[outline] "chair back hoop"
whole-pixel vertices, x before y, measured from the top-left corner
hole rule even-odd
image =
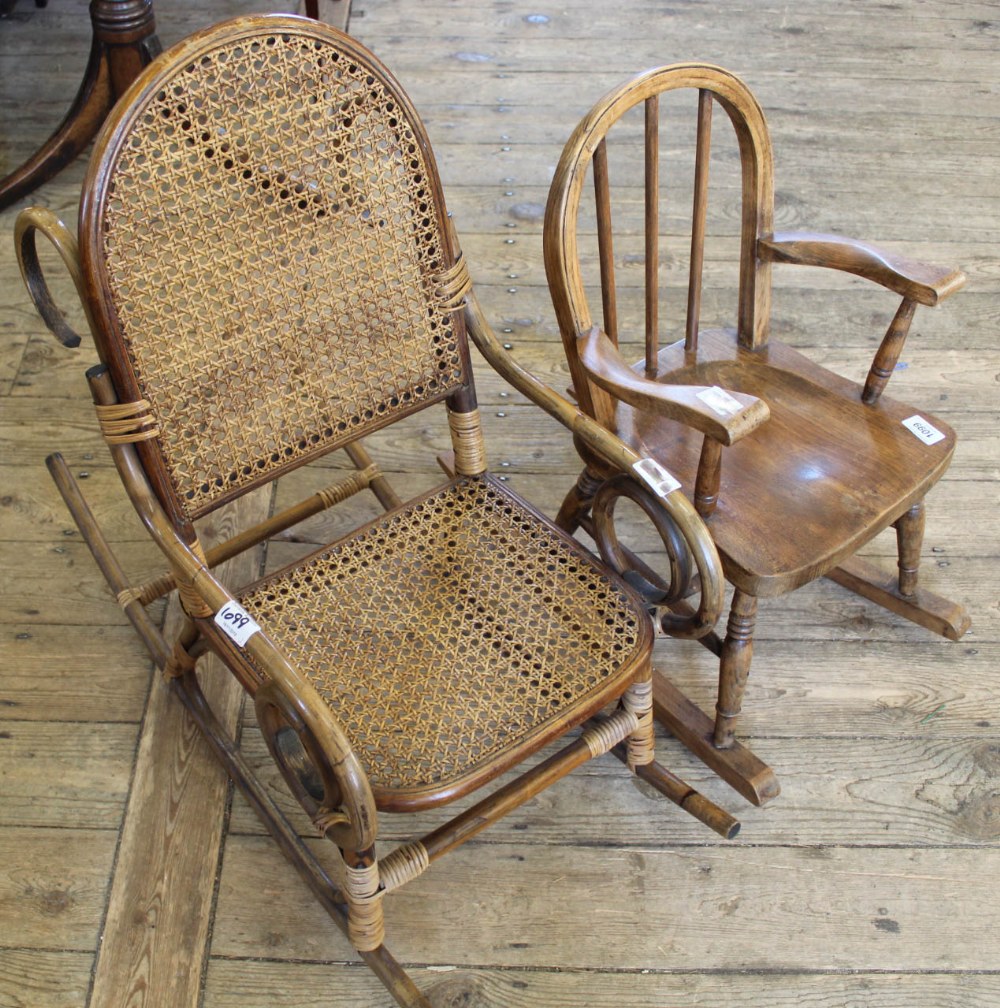
[[[86,180],[80,215],[81,256],[102,353],[122,401],[144,401],[160,435],[136,445],[163,506],[177,522],[193,519],[295,467],[443,398],[472,383],[465,332],[458,308],[469,279],[449,238],[438,173],[423,126],[401,87],[373,54],[346,35],[316,20],[272,15],[235,19],[198,33],[155,60],[121,100],[99,136]]]
[[[747,86],[733,74],[717,66],[692,62],[648,70],[606,94],[581,121],[565,146],[550,188],[545,217],[545,259],[547,276],[581,407],[591,413],[591,397],[604,395],[589,383],[577,356],[576,339],[594,326],[581,272],[578,238],[578,221],[584,182],[592,174],[596,191],[605,331],[616,340],[614,274],[610,237],[610,208],[600,206],[608,185],[605,140],[613,124],[641,102],[646,104],[645,144],[647,313],[647,341],[656,337],[655,303],[656,263],[649,260],[656,255],[658,220],[655,191],[658,159],[657,98],[663,93],[684,88],[698,89],[702,96],[699,108],[699,143],[696,188],[701,177],[707,185],[708,125],[700,122],[715,101],[725,110],[737,136],[741,160],[742,194],[738,329],[741,344],[757,346],[766,341],[770,299],[770,264],[757,257],[757,239],[773,232],[773,167],[771,142],[762,110]],[[700,250],[692,248],[691,288],[700,291]]]

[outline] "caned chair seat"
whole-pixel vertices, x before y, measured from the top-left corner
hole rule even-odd
[[[817,569],[826,570],[849,558],[878,530],[923,497],[949,465],[955,444],[955,433],[941,420],[884,395],[872,405],[861,402],[861,386],[818,366],[793,349],[773,339],[760,351],[741,349],[730,332],[701,331],[697,362],[684,360],[683,341],[660,350],[658,371],[672,384],[718,387],[757,397],[770,405],[770,420],[727,449],[717,507],[707,519],[731,584],[758,597],[777,596],[812,581]],[[617,431],[628,441],[669,461],[674,474],[693,497],[704,436],[689,426],[619,402],[617,409]],[[917,414],[943,435],[942,439],[928,446],[902,423]],[[775,534],[776,514],[791,534]]]
[[[362,529],[258,582],[242,595],[241,602],[266,625],[271,636],[337,712],[352,747],[364,761],[378,806],[394,810],[420,808],[458,796],[495,776],[572,725],[585,720],[622,691],[649,650],[650,631],[644,611],[593,558],[489,475],[457,480],[370,523]],[[591,618],[596,607],[604,614],[600,622]]]

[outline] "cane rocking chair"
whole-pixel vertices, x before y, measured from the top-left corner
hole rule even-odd
[[[398,83],[369,51],[333,28],[297,17],[239,18],[193,36],[154,61],[111,115],[95,149],[81,201],[79,240],[48,211],[22,212],[16,237],[23,276],[47,324],[69,345],[79,341],[51,301],[35,248],[39,232],[61,251],[83,300],[101,362],[87,373],[100,425],[135,509],[169,563],[166,575],[135,586],[122,573],[61,456],[50,457],[50,468],[116,597],[226,767],[331,915],[402,1006],[429,1004],[383,945],[382,896],[586,760],[610,750],[652,786],[726,836],[739,824],[653,760],[650,666],[652,632],[640,598],[616,574],[488,473],[468,352],[467,331],[498,371],[586,442],[618,478],[663,493],[672,531],[694,558],[704,596],[691,626],[706,631],[718,615],[724,584],[712,540],[687,500],[662,488],[652,465],[510,360],[482,316],[444,207],[437,171],[423,127]],[[220,656],[251,697],[269,749],[292,793],[337,850],[332,874],[314,860],[218,725],[198,685],[197,659],[208,650]],[[367,487],[376,494],[386,513],[297,562],[243,587],[224,585],[211,570],[218,562]],[[402,502],[369,456],[361,438],[434,404],[444,408],[457,471],[433,490]],[[205,554],[196,523],[216,508],[338,448],[348,452],[355,474]],[[432,832],[385,853],[375,851],[380,813],[423,810],[469,794],[577,727],[561,748]],[[164,641],[145,606],[176,587],[187,619],[176,641]]]
[[[550,189],[544,228],[546,270],[576,395],[583,410],[642,454],[655,458],[679,481],[710,529],[734,592],[726,636],[701,637],[721,660],[715,720],[691,704],[664,677],[655,677],[656,714],[682,741],[751,801],[760,805],[779,792],[774,772],[733,738],[751,659],[757,599],[786,593],[824,576],[953,641],[970,626],[964,609],[917,586],[926,494],[948,467],[956,441],[953,430],[931,415],[881,395],[898,360],[916,305],[936,305],[964,285],[964,274],[908,260],[860,242],[824,234],[775,234],[771,143],[762,110],[744,83],[720,67],[686,63],[647,71],[605,95],[583,119],[565,146]],[[772,266],[775,262],[829,267],[871,280],[903,298],[863,383],[855,383],[814,364],[799,352],[768,337]],[[712,116],[719,105],[735,130],[741,198],[736,327],[718,330],[701,326]],[[686,315],[682,339],[666,339],[660,317],[661,281],[687,252],[663,252],[668,232],[683,233],[660,208],[661,165],[670,155],[660,152],[661,95],[687,88],[698,108],[685,138],[695,150]],[[606,560],[645,589],[647,600],[670,620],[684,601],[664,596],[649,568],[617,542],[597,488],[605,478],[603,462],[580,445],[586,467],[564,502],[556,522],[571,532],[581,525],[594,534]],[[899,558],[896,578],[853,555],[890,525],[895,527]],[[644,358],[632,366],[618,348],[633,339]],[[601,323],[596,325],[587,294],[599,290]],[[593,196],[584,188],[592,175]]]

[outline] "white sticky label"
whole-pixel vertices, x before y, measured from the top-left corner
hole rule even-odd
[[[715,386],[697,392],[696,396],[720,416],[728,416],[742,409],[742,404],[722,388]]]
[[[902,421],[902,425],[928,446],[937,443],[945,438],[945,434],[939,430],[919,415],[914,415]]]
[[[640,475],[645,483],[659,496],[664,497],[681,487],[680,482],[654,459],[646,457],[633,464],[634,471]]]
[[[235,602],[229,602],[215,614],[214,621],[230,639],[242,648],[252,636],[260,630],[259,626],[244,608]]]

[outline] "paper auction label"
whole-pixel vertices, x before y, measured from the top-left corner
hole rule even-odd
[[[633,468],[644,480],[658,496],[665,497],[670,493],[680,488],[681,484],[675,477],[655,460],[647,457],[639,460],[633,464]]]
[[[244,608],[235,602],[229,602],[215,614],[214,623],[220,627],[227,636],[242,648],[252,636],[260,630],[259,626]]]
[[[718,386],[712,386],[695,394],[701,400],[720,416],[728,416],[742,409],[742,404],[726,391]]]
[[[937,443],[945,438],[945,434],[936,428],[927,421],[918,415],[914,415],[902,421],[902,425],[927,445],[932,445]]]

